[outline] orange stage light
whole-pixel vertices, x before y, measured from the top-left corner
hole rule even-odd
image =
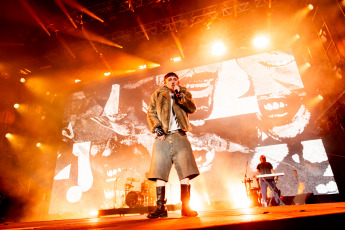
[[[263,49],[268,48],[268,47],[270,44],[270,40],[269,36],[265,35],[260,35],[256,36],[253,40],[252,43],[255,48]]]
[[[225,54],[226,52],[226,47],[222,41],[217,41],[213,43],[212,48],[212,55],[216,56],[220,56]]]

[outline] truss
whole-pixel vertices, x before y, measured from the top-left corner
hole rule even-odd
[[[241,13],[260,8],[269,7],[276,3],[279,0],[220,0],[218,4],[211,5],[200,9],[166,18],[156,21],[147,23],[143,25],[130,28],[123,30],[118,30],[105,35],[109,39],[118,44],[123,44],[135,39],[143,39],[157,35],[160,33],[171,31],[178,31],[192,27],[195,25],[206,24],[209,22],[218,18],[231,16],[236,17]],[[101,18],[108,18],[115,17],[124,12],[130,11],[134,11],[138,8],[151,5],[153,7],[155,6],[164,7],[165,2],[173,5],[174,0],[111,0],[86,8],[90,11]],[[65,18],[60,21],[58,30],[68,30],[73,29],[70,22]],[[71,13],[71,17],[80,21],[80,16],[84,13],[80,11],[75,11]],[[85,23],[96,20],[90,17],[85,17],[81,20]]]
[[[277,0],[232,0],[230,1],[224,1],[217,5],[210,6],[190,12],[174,16],[149,23],[142,25],[142,27],[139,26],[120,31],[117,31],[107,35],[106,36],[114,42],[119,44],[123,44],[128,42],[134,39],[142,39],[146,38],[146,34],[149,37],[162,33],[172,31],[178,31],[192,27],[195,25],[206,24],[211,21],[220,17],[234,16],[241,13],[257,8],[266,7],[277,2]]]

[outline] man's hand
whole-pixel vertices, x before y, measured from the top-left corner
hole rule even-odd
[[[180,92],[180,86],[179,85],[175,85],[174,88],[175,93],[176,91],[179,92]]]
[[[160,126],[159,126],[155,128],[156,138],[158,138],[158,139],[163,141],[164,139],[165,141],[165,136],[166,136],[163,130]]]
[[[163,136],[159,136],[155,137],[159,139],[159,140],[164,141],[166,136],[167,135],[161,135]]]
[[[161,136],[165,134],[163,130],[160,126],[159,126],[154,129],[156,130],[154,130],[157,135],[157,136]]]

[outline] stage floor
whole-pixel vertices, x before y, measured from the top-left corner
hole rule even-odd
[[[178,229],[253,229],[295,229],[317,229],[326,228],[345,229],[345,202],[341,203],[328,203],[300,205],[290,205],[275,207],[268,207],[266,208],[260,207],[241,209],[218,210],[208,211],[200,211],[198,217],[181,217],[180,212],[178,211],[169,212],[168,218],[152,219],[147,219],[145,215],[134,214],[121,216],[117,215],[113,216],[104,216],[97,218],[90,218],[46,221],[17,223],[6,222],[0,224],[0,229],[128,229],[138,229],[142,230],[149,229],[167,229],[171,230]]]

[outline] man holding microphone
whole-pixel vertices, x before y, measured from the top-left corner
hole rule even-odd
[[[180,86],[178,75],[172,72],[164,75],[164,86],[159,88],[152,94],[147,115],[150,131],[155,134],[155,139],[153,148],[151,164],[148,179],[156,182],[157,208],[155,212],[148,214],[148,218],[152,219],[154,218],[167,217],[167,211],[165,205],[165,187],[173,163],[180,179],[181,189],[181,199],[182,203],[181,216],[198,216],[197,212],[191,209],[189,204],[190,198],[190,189],[189,180],[194,178],[199,175],[199,171],[197,167],[190,143],[186,136],[186,132],[191,131],[191,126],[189,122],[188,116],[196,111],[196,107],[192,99],[191,93],[184,87]]]

